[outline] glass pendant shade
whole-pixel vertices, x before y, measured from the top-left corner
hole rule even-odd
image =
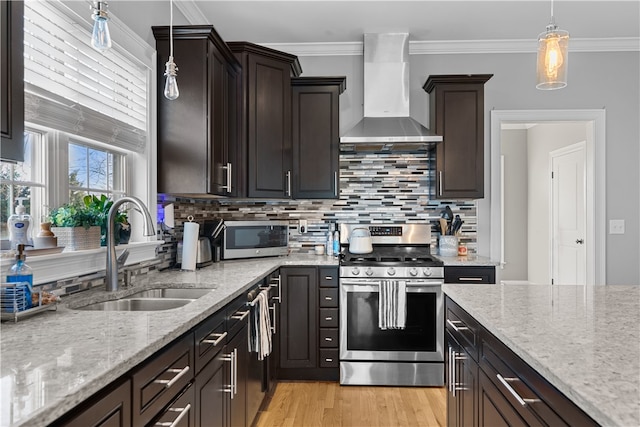
[[[106,10],[107,6],[106,2],[99,1],[94,3],[93,10],[94,10],[92,15],[94,20],[94,25],[91,40],[91,44],[93,48],[101,52],[103,52],[110,48],[112,45],[108,24],[108,14]]]
[[[541,33],[538,38],[537,65],[537,89],[546,90],[560,89],[566,87],[567,83],[568,57],[568,49],[569,33],[563,30],[559,30],[556,25],[550,24],[545,32]]]

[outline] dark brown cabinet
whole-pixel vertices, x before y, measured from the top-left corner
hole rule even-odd
[[[107,389],[93,397],[88,407],[81,407],[73,417],[64,421],[58,422],[53,424],[54,426],[75,427],[131,427],[131,380],[126,379]]]
[[[444,271],[444,277],[445,283],[457,283],[480,284],[495,284],[495,266],[445,266]]]
[[[443,136],[443,142],[436,144],[436,199],[476,199],[484,197],[484,84],[493,76],[489,74],[481,75],[430,75],[423,88],[430,96],[430,124],[436,134]]]
[[[246,149],[246,185],[240,184],[248,197],[287,198],[292,196],[292,186],[291,91],[291,76],[296,77],[302,72],[296,56],[246,42],[229,42],[228,45],[242,65],[241,102],[240,115],[242,124],[239,139]]]
[[[319,380],[334,381],[339,379],[339,312],[338,289],[338,267],[288,267],[281,269],[282,285],[282,294],[280,338],[280,364],[278,368],[278,378],[289,380]]]
[[[228,196],[239,195],[238,178],[245,168],[239,163],[242,148],[237,145],[240,122],[237,114],[240,85],[240,65],[233,54],[211,25],[195,26],[173,26],[174,50],[174,60],[179,69],[177,79],[180,95],[176,100],[168,100],[163,96],[165,77],[158,76],[158,192],[174,194],[206,194]],[[152,27],[158,53],[158,70],[164,70],[170,50],[169,27]]]
[[[593,426],[598,424],[512,351],[447,296],[445,303],[447,347],[446,363],[448,395],[448,426],[483,426],[568,425]]]
[[[293,140],[292,189],[292,198],[321,199],[339,198],[339,96],[345,89],[346,77],[299,77],[291,79],[292,89],[292,136]]]
[[[0,134],[1,144],[0,155],[2,160],[14,162],[24,162],[24,92],[23,25],[24,5],[23,1],[9,1],[1,0],[0,5],[0,95]]]

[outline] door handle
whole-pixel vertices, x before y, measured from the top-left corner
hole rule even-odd
[[[584,244],[584,239],[577,239],[576,242],[576,244]]]
[[[442,171],[443,170],[439,171],[439,195],[442,196],[443,190],[443,175]]]
[[[209,344],[213,344],[211,345],[216,346],[227,336],[227,332],[225,332],[221,334],[214,333],[208,336],[208,338],[202,341],[202,343]]]
[[[286,196],[291,197],[291,171],[287,171],[286,174],[287,185],[286,192]]]
[[[169,369],[165,372],[176,373],[176,375],[170,380],[156,380],[153,382],[160,384],[165,385],[163,386],[167,389],[174,385],[182,376],[186,375],[189,370],[190,369],[188,365],[181,369]]]
[[[227,190],[225,191],[231,193],[232,187],[232,164],[230,163],[226,163],[226,165],[221,168],[226,171],[226,181],[227,181],[226,185],[222,186],[222,189]]]
[[[338,173],[336,170],[334,173],[334,194],[337,198],[339,191],[339,184]]]

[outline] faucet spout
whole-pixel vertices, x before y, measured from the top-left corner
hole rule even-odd
[[[142,214],[144,218],[143,227],[143,234],[146,236],[153,236],[155,232],[153,220],[147,208],[140,199],[132,196],[127,196],[116,200],[111,207],[108,214],[107,225],[107,250],[106,269],[105,286],[107,292],[112,292],[118,290],[118,261],[116,257],[115,244],[115,224],[114,224],[116,213],[121,205],[128,202],[134,204]]]

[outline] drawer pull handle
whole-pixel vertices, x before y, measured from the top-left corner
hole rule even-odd
[[[526,406],[527,403],[532,403],[539,402],[539,399],[524,399],[513,389],[509,383],[509,382],[518,381],[520,380],[517,378],[505,378],[500,374],[496,374],[497,379],[501,382],[504,386],[522,406]]]
[[[325,321],[332,321],[333,319],[332,317],[328,316],[329,317],[325,317]]]
[[[274,301],[273,306],[268,307],[270,308],[268,309],[273,311],[273,317],[271,329],[272,333],[275,334],[277,333],[276,324],[276,305]]]
[[[249,315],[250,311],[239,311],[230,317],[233,319],[236,319],[240,321],[244,320],[248,315]]]
[[[483,278],[481,277],[460,277],[459,276],[458,281],[483,281]]]
[[[330,281],[334,279],[333,276],[325,276],[325,280]]]
[[[469,328],[465,326],[457,326],[457,324],[460,324],[464,322],[457,320],[455,320],[453,321],[449,319],[446,320],[446,321],[448,325],[449,325],[456,331],[469,330]]]
[[[180,413],[176,419],[172,422],[159,422],[155,424],[156,426],[165,427],[174,427],[178,425],[183,417],[188,413],[192,405],[188,404],[183,408],[169,408],[168,411],[176,412],[180,412]]]
[[[331,358],[325,358],[325,361],[328,362],[333,362],[333,359]]]
[[[160,384],[164,384],[165,388],[167,389],[174,385],[180,378],[187,374],[187,372],[191,369],[188,365],[181,369],[169,369],[165,372],[176,373],[178,373],[170,380],[156,380],[153,382]]]
[[[213,344],[211,345],[216,346],[227,336],[227,332],[225,332],[221,334],[216,333],[212,334],[206,339],[202,341],[202,343],[209,344]]]
[[[332,297],[326,296],[325,295],[325,300],[328,301],[332,301],[333,299]]]
[[[325,337],[325,341],[330,342],[331,342],[334,340],[330,337]]]

